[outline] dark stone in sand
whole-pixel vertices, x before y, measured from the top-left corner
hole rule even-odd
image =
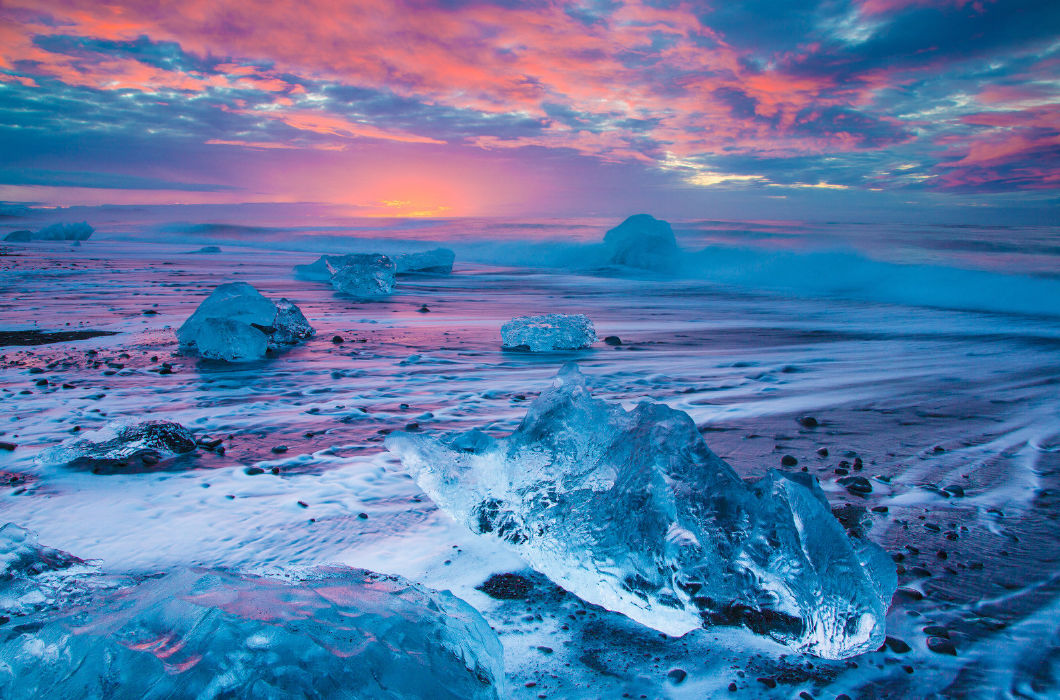
[[[342,336],[336,335],[332,337],[331,342],[336,344],[340,344],[344,342],[344,340]]]
[[[953,485],[947,485],[943,490],[949,493],[955,497],[964,497],[965,493],[964,489],[959,485],[951,484]]]
[[[668,671],[667,677],[671,683],[677,685],[682,683],[687,677],[687,672],[680,668],[676,668]]]
[[[260,475],[264,473],[263,469],[259,467],[248,467],[244,470],[247,475]]]
[[[885,638],[885,646],[894,653],[903,654],[910,652],[911,648],[907,643],[900,639],[889,636]]]
[[[428,313],[431,311],[426,304],[423,304],[417,311],[417,312],[422,313]]]
[[[926,642],[928,649],[936,653],[956,656],[957,654],[956,648],[952,641],[943,637],[930,637]]]
[[[771,677],[760,677],[756,680],[761,683],[767,687],[773,689],[777,686],[776,680]]]
[[[823,457],[827,457],[829,454],[829,450],[826,448],[822,447],[817,450],[817,454]]]
[[[604,338],[604,342],[608,345],[613,346],[618,346],[622,345],[621,339],[617,336],[608,336]]]
[[[794,456],[790,455],[784,455],[781,460],[781,465],[788,467],[795,466],[798,464],[798,460]]]
[[[731,682],[729,683],[728,688],[729,692],[735,692],[739,689],[735,682]]]
[[[286,453],[288,451],[288,447],[285,445],[277,445],[272,448],[271,452],[278,454]]]
[[[0,441],[0,450],[8,451],[12,451],[17,448],[17,444],[9,442],[4,441]]]
[[[368,519],[368,517],[367,513],[363,512],[359,513],[357,517],[360,519]]]
[[[854,494],[861,495],[867,494],[872,492],[872,485],[865,477],[857,476],[847,476],[839,479],[839,483],[845,487],[850,492]]]
[[[804,427],[809,428],[813,428],[818,426],[819,424],[818,420],[812,416],[804,416],[797,419],[798,423]]]
[[[0,331],[0,346],[32,346],[80,340],[98,337],[116,335],[118,332],[110,331],[87,330],[48,332],[37,330],[18,330],[14,331]]]
[[[532,582],[525,577],[515,573],[504,573],[490,576],[486,581],[476,588],[494,599],[511,600],[526,599],[532,588]]]

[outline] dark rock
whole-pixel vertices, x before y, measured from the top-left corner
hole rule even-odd
[[[687,677],[687,672],[679,668],[674,668],[667,673],[668,680],[675,685],[681,684]]]
[[[285,445],[277,445],[272,448],[271,452],[278,454],[286,453],[288,451],[288,447]]]
[[[829,451],[827,448],[821,447],[823,448],[820,448],[816,451],[819,456],[825,457],[829,456]]]
[[[604,338],[605,344],[612,346],[621,346],[623,341],[617,336],[608,336]]]
[[[248,475],[260,475],[264,473],[264,469],[257,467],[248,467],[243,471]]]
[[[955,497],[964,497],[965,493],[964,489],[960,485],[953,484],[945,486],[943,490],[949,493]]]
[[[956,648],[952,641],[943,637],[928,637],[927,644],[928,649],[936,653],[957,656]]]
[[[340,344],[344,342],[344,341],[343,337],[339,335],[336,335],[332,337],[331,342],[335,344]]]
[[[17,444],[10,442],[4,441],[0,441],[0,450],[7,451],[12,451],[17,448]]]
[[[777,684],[775,679],[771,677],[760,677],[756,680],[761,683],[767,687],[772,689],[776,687]]]
[[[812,416],[805,416],[797,418],[799,424],[806,428],[816,428],[819,424],[818,420]]]
[[[526,599],[532,588],[532,582],[525,577],[514,573],[493,574],[482,584],[476,588],[494,599],[509,600]]]
[[[423,304],[417,311],[419,313],[428,313],[431,311],[427,305]]]
[[[839,483],[845,487],[850,492],[857,495],[864,495],[872,492],[872,485],[865,477],[857,476],[848,476],[838,479]]]
[[[900,639],[889,636],[885,638],[885,646],[893,652],[899,654],[904,654],[911,651],[911,647],[906,643]]]
[[[788,467],[795,466],[798,464],[798,460],[794,456],[790,455],[784,455],[781,460],[781,465]]]

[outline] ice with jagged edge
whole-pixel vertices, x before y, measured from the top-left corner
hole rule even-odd
[[[206,358],[231,362],[244,362],[263,358],[268,351],[292,346],[314,335],[314,330],[296,305],[285,298],[275,302],[263,296],[251,285],[245,282],[220,284],[177,331],[177,338],[182,348]]]
[[[186,427],[171,421],[152,420],[138,423],[116,421],[102,428],[69,439],[56,446],[44,450],[37,456],[37,463],[42,466],[60,466],[78,469],[84,469],[102,473],[121,472],[129,473],[143,470],[182,454],[190,453],[196,449],[195,437]]]
[[[32,235],[33,240],[69,240],[80,241],[89,239],[94,232],[94,228],[86,222],[63,222],[50,225],[38,231]]]
[[[677,265],[680,251],[670,224],[647,214],[638,214],[629,217],[619,225],[606,232],[604,239],[604,245],[609,255],[610,262],[614,264],[656,271],[670,271]]]
[[[295,276],[301,279],[325,282],[330,282],[336,291],[360,299],[368,299],[388,296],[392,294],[396,283],[395,275],[398,270],[393,259],[385,255],[373,253],[369,254],[324,255],[312,263],[294,266]]]
[[[0,529],[0,615],[4,618],[21,617],[51,606],[59,599],[68,598],[81,590],[80,583],[73,578],[72,572],[88,573],[91,569],[86,562],[65,552],[40,545],[36,534],[13,523],[6,523]]]
[[[502,345],[506,348],[525,348],[535,352],[586,348],[597,340],[595,329],[591,320],[585,314],[547,314],[545,315],[515,317],[501,327]]]
[[[496,537],[513,546],[531,566],[580,597],[673,636],[712,625],[741,625],[793,648],[827,658],[844,658],[877,649],[884,640],[885,616],[897,582],[894,564],[882,549],[868,540],[851,538],[832,514],[816,479],[805,473],[786,474],[772,469],[761,479],[745,481],[709,449],[689,415],[659,403],[644,402],[627,412],[619,404],[592,397],[578,368],[569,363],[529,409],[518,428],[508,438],[496,439],[478,431],[435,438],[424,434],[394,433],[385,442],[434,502],[476,533]]]
[[[440,698],[490,700],[504,696],[503,652],[496,634],[474,609],[448,592],[437,592],[399,578],[346,567],[320,568],[282,579],[238,574],[224,570],[182,568],[132,585],[87,588],[65,607],[22,608],[17,625],[0,626],[0,697],[55,699],[80,698],[126,700],[145,698]],[[22,559],[41,560],[35,540]],[[10,526],[0,530],[0,553],[3,557],[4,534]],[[0,577],[0,597],[8,583]]]
[[[425,251],[399,254],[393,256],[397,274],[418,273],[451,273],[455,259],[455,254],[452,250],[444,248],[438,248]]]

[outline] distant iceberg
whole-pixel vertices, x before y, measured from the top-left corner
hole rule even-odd
[[[0,638],[0,698],[137,700],[141,698],[429,698],[491,700],[504,696],[503,649],[493,630],[474,609],[448,592],[437,592],[396,577],[345,567],[320,567],[279,580],[215,569],[181,569],[131,585],[94,585],[70,600],[54,595],[43,605],[3,609],[18,618]],[[33,534],[9,524],[0,531],[0,603],[31,594],[41,573],[81,562],[67,554],[39,547]],[[77,575],[68,575],[67,588],[76,587]]]
[[[416,273],[451,273],[455,259],[455,254],[452,250],[444,248],[439,248],[421,252],[396,254],[393,258],[397,274]]]
[[[252,286],[243,281],[219,285],[177,331],[177,338],[182,348],[196,353],[205,358],[235,362],[249,361],[263,358],[267,351],[287,347],[313,336],[315,332],[296,305],[284,298],[275,303],[262,295]]]
[[[712,625],[741,625],[798,650],[829,658],[845,658],[877,649],[884,641],[885,615],[897,582],[894,563],[880,547],[867,540],[850,537],[832,514],[827,500],[812,475],[771,470],[759,480],[744,481],[707,447],[690,416],[661,404],[643,402],[632,410],[591,396],[577,367],[570,363],[532,405],[514,434],[499,440],[477,431],[435,438],[417,433],[394,433],[385,443],[437,504],[474,532],[507,541],[533,567],[578,596],[673,636]]]
[[[387,296],[392,293],[395,285],[396,265],[390,257],[379,254],[351,254],[349,255],[325,255],[310,264],[294,266],[294,271],[297,278],[313,281],[330,282],[336,291],[359,299],[367,299]]]
[[[545,315],[515,317],[503,325],[501,330],[503,347],[511,349],[522,347],[535,352],[584,348],[593,344],[597,339],[595,329],[591,320],[585,314],[549,314]]]
[[[618,226],[607,231],[604,238],[604,245],[609,255],[609,261],[613,264],[657,271],[665,271],[674,268],[678,264],[680,250],[678,246],[670,224],[646,214],[638,214],[629,217]]]

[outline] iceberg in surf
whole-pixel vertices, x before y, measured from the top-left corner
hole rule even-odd
[[[421,252],[404,253],[393,256],[397,274],[415,273],[419,272],[426,273],[451,273],[455,259],[455,253],[451,250],[443,248],[439,248]]]
[[[295,266],[294,270],[297,277],[305,280],[330,282],[336,291],[360,299],[366,299],[387,296],[394,292],[396,267],[391,257],[379,254],[351,254],[349,255],[324,255],[311,264]]]
[[[536,352],[586,348],[596,341],[597,337],[592,321],[584,314],[548,314],[546,315],[516,317],[503,325],[501,330],[503,347],[511,349],[523,348]]]
[[[252,286],[243,281],[219,285],[177,331],[177,337],[181,347],[206,358],[234,362],[262,359],[268,351],[293,345],[312,336],[315,332],[296,305],[286,299],[273,302],[262,295]]]
[[[59,223],[53,224],[42,229],[33,234],[33,240],[87,240],[94,233],[94,228],[85,222],[77,223]]]
[[[148,421],[134,424],[117,422],[99,429],[65,441],[59,445],[42,451],[37,459],[38,464],[45,466],[62,466],[70,468],[90,470],[96,473],[132,473],[144,471],[182,454],[193,452],[196,448],[195,438],[190,431],[178,423],[166,421]]]
[[[609,261],[613,264],[658,271],[666,271],[676,266],[680,250],[677,245],[672,229],[669,223],[646,214],[637,214],[629,217],[618,226],[607,231],[604,238],[604,243],[609,255]]]
[[[85,564],[83,560],[61,551],[41,546],[35,533],[12,523],[8,523],[0,527],[0,613],[5,617],[22,616],[52,605],[57,598],[70,593],[66,589],[70,582],[63,572]]]
[[[496,537],[511,545],[531,566],[580,597],[673,636],[716,625],[741,625],[800,651],[828,658],[843,658],[877,649],[884,640],[885,615],[897,583],[894,564],[882,549],[868,540],[851,538],[831,513],[827,500],[812,475],[771,470],[761,479],[745,481],[707,447],[690,416],[661,404],[644,402],[627,412],[621,405],[592,397],[577,366],[569,363],[529,409],[519,427],[508,438],[494,439],[478,431],[438,438],[412,433],[393,433],[385,443],[433,500],[475,533]]]
[[[491,628],[475,610],[447,592],[432,591],[399,578],[351,568],[320,568],[283,581],[219,570],[183,569],[114,590],[97,590],[67,609],[32,612],[0,630],[0,697],[53,699],[88,698],[131,700],[142,698],[438,698],[490,700],[503,696],[502,646]]]

